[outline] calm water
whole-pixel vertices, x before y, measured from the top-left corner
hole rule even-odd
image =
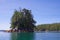
[[[33,33],[10,33],[4,32],[0,32],[0,40],[60,40],[60,32],[45,32]]]

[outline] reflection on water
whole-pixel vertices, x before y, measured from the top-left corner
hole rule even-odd
[[[60,40],[60,32],[42,32],[36,33],[38,32],[32,33],[12,33],[4,32],[0,32],[0,40]]]
[[[34,33],[11,33],[11,40],[34,40]]]

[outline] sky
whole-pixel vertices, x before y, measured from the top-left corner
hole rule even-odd
[[[20,8],[24,8],[28,9],[32,11],[32,15],[34,16],[34,20],[36,21],[36,25],[43,24],[57,23],[59,23],[60,21],[60,0],[0,0],[0,30],[6,30],[10,29],[11,18],[14,13],[15,8],[16,9],[19,10]]]

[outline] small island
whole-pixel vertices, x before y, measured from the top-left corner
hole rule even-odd
[[[16,10],[15,10],[13,15],[11,19],[11,27],[9,28],[11,28],[10,32],[34,32],[34,28],[36,27],[35,24],[36,22],[33,18],[32,14],[30,13],[32,13],[31,10],[25,9],[26,8],[22,9],[18,10],[20,11]]]

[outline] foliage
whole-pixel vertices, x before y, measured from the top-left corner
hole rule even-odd
[[[55,23],[53,24],[45,24],[39,25],[34,29],[37,31],[60,31],[60,23]]]
[[[25,8],[19,11],[15,10],[11,20],[11,28],[13,29],[17,28],[17,30],[22,30],[29,31],[33,31],[33,30],[35,26],[34,24],[36,23],[33,18],[32,13],[31,15],[31,10],[25,9]]]

